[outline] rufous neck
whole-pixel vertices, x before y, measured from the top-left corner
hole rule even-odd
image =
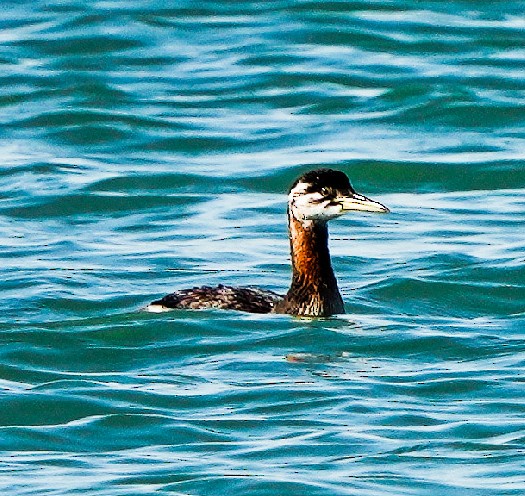
[[[289,211],[289,229],[293,276],[293,280],[305,284],[311,284],[316,288],[320,283],[337,285],[331,264],[330,256],[328,246],[328,230],[326,222],[316,221],[299,221]]]
[[[331,264],[328,243],[328,230],[326,222],[316,221],[298,221],[289,210],[289,228],[293,274],[291,286],[279,310],[288,313],[293,313],[298,315],[323,316],[344,313],[344,304],[338,289],[337,282]]]

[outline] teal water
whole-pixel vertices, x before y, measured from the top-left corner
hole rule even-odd
[[[0,318],[0,488],[10,495],[251,494],[256,495],[522,495],[525,490],[525,237],[525,89],[524,2],[367,0],[326,2],[308,0],[256,2],[57,1],[9,2],[2,4],[0,56],[0,199],[2,312]],[[221,311],[145,313],[142,306],[174,289],[203,284],[257,285],[284,293],[291,277],[285,219],[286,190],[298,174],[318,166],[339,168],[349,174],[355,188],[391,207],[391,215],[349,215],[331,223],[331,251],[348,314],[323,321]]]

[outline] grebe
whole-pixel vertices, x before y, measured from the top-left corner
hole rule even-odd
[[[284,297],[271,291],[254,288],[238,288],[220,285],[215,288],[206,286],[177,291],[149,304],[147,310],[157,312],[180,308],[193,309],[215,308],[231,309],[255,313],[278,313],[316,317],[327,317],[331,315],[344,313],[344,305],[331,264],[328,246],[328,233],[327,222],[349,211],[388,212],[388,208],[381,204],[355,192],[351,185],[347,176],[342,172],[329,169],[320,169],[305,173],[296,180],[291,187],[288,197],[288,222],[292,267],[292,280],[290,289]]]

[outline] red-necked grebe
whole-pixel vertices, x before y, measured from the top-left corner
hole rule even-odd
[[[355,192],[351,185],[347,176],[342,172],[329,169],[321,169],[308,172],[297,179],[290,189],[288,199],[288,225],[291,250],[292,272],[292,284],[286,295],[282,296],[271,291],[254,288],[239,288],[220,285],[214,288],[206,286],[176,291],[151,304],[146,308],[150,311],[157,312],[175,309],[199,309],[212,308],[231,309],[255,313],[280,313],[305,316],[322,317],[344,313],[344,305],[331,264],[328,242],[328,233],[327,222],[349,211],[388,212],[388,208],[381,204]]]

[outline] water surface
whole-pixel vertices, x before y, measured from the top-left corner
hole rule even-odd
[[[153,0],[134,5],[108,1],[83,2],[67,1],[6,2],[1,15],[0,180],[2,247],[0,340],[0,487],[12,495],[244,494],[269,495],[521,495],[525,489],[525,404],[523,397],[525,298],[525,153],[524,2],[305,1],[165,3]],[[176,288],[205,284],[257,285],[283,293],[291,279],[285,217],[286,191],[297,175],[316,167],[333,167],[348,173],[355,188],[391,207],[391,215],[349,215],[331,223],[331,251],[348,314],[322,320],[214,311],[149,314],[140,310],[150,301]]]

